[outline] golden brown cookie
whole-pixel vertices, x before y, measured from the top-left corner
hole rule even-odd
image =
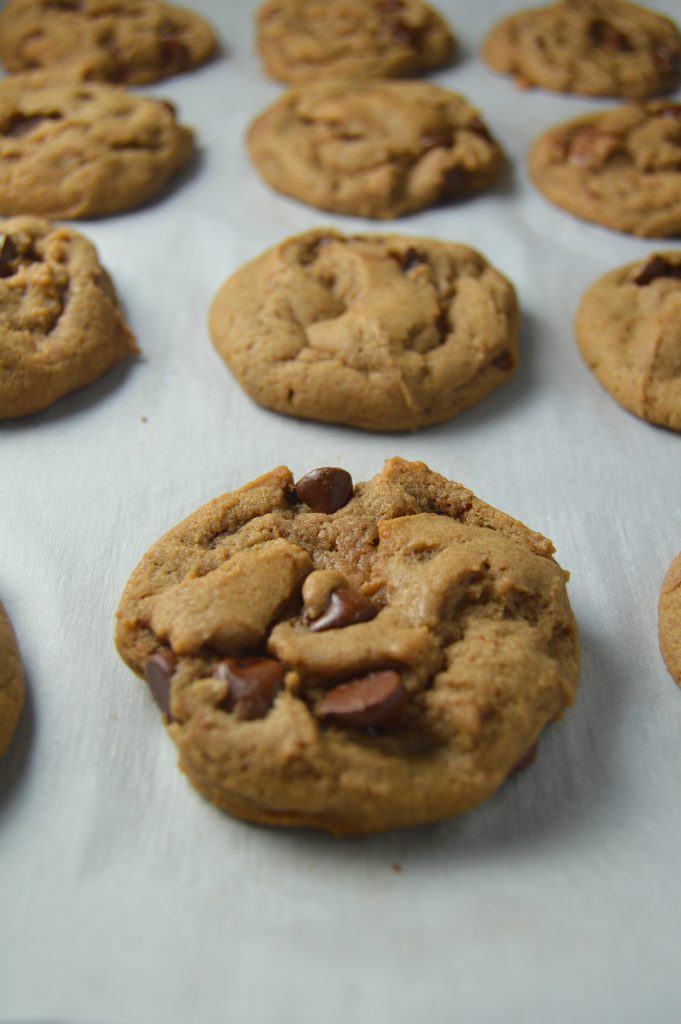
[[[369,430],[411,430],[449,420],[503,384],[516,369],[519,314],[513,286],[476,251],[453,243],[399,236],[344,236],[330,230],[316,230],[288,239],[242,267],[220,288],[210,311],[210,329],[215,346],[247,393],[259,403],[278,412],[307,419],[342,423]]]
[[[576,337],[582,356],[606,390],[627,409],[647,421],[681,431],[681,251],[654,254],[644,259],[609,272],[591,286],[582,299],[576,318]]]
[[[155,0],[11,0],[0,14],[0,60],[13,72],[38,68],[53,69],[76,58],[89,78],[137,84],[151,82],[192,69],[208,60],[216,48],[216,40],[211,26],[194,12]]]
[[[556,126],[537,139],[529,153],[529,168],[535,184],[552,202],[578,217],[624,232],[646,237],[665,237],[681,233],[681,103],[661,101],[628,105],[584,116]]]
[[[681,552],[672,562],[664,579],[660,590],[658,611],[659,621],[659,639],[660,649],[669,672],[677,684],[681,685]]]
[[[291,84],[315,81],[323,77],[339,77],[354,80],[378,78],[406,77],[444,65],[451,59],[455,46],[454,36],[441,15],[420,0],[269,0],[260,9],[257,16],[257,43],[267,71],[275,79]]]
[[[137,207],[157,194],[176,171],[188,162],[194,151],[192,131],[176,122],[174,107],[166,102],[140,97],[119,86],[74,80],[41,71],[8,77],[0,81],[0,212],[7,215],[24,213],[66,219],[105,216]]]
[[[640,98],[667,93],[675,88],[681,59],[681,36],[673,21],[652,11],[623,0],[563,0],[550,6],[521,11],[505,19],[493,28],[485,41],[483,55],[489,66],[499,73],[513,75],[522,87],[535,86],[559,92],[589,95]]]
[[[180,753],[180,767],[207,798],[237,816],[274,825],[306,825],[341,834],[364,833],[433,821],[468,810],[491,795],[533,747],[541,731],[572,702],[579,675],[576,627],[566,593],[566,575],[552,558],[552,543],[421,464],[394,458],[370,482],[354,485],[346,470],[330,467],[312,471],[296,482],[284,466],[200,508],[153,545],[130,578],[118,609],[117,644],[122,657],[137,674],[146,677]]]
[[[253,162],[266,181],[280,192],[329,211],[376,218],[394,218],[440,202],[466,197],[492,186],[504,166],[504,153],[490,134],[477,111],[464,98],[432,84],[420,82],[325,80],[290,91],[254,121],[248,132],[248,146]]]
[[[91,383],[122,359],[138,350],[118,304],[111,280],[98,261],[96,250],[86,238],[72,230],[55,226],[40,218],[18,217],[0,223],[0,419],[17,417],[46,408],[62,396]]]
[[[0,757],[6,752],[16,727],[23,703],[25,687],[23,671],[15,635],[4,608],[0,602]]]

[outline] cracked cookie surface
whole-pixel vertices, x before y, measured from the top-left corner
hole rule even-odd
[[[23,703],[25,687],[23,671],[15,635],[4,607],[0,602],[0,757],[5,753],[10,743],[18,721]]]
[[[177,123],[172,104],[135,95],[122,87],[101,83],[66,80],[61,76],[39,71],[0,80],[0,212],[8,215],[24,213],[66,219],[106,216],[134,208],[154,197],[173,174],[187,162],[193,153],[193,131]]]
[[[216,48],[216,41],[211,26],[202,18],[193,12],[154,0],[11,0],[0,15],[0,58],[10,72],[40,68],[51,69],[74,59],[74,40],[77,40],[77,60],[89,78],[136,84],[151,82],[192,69],[208,60]]]
[[[549,200],[576,216],[609,228],[645,237],[665,237],[681,233],[681,103],[659,101],[628,105],[578,118],[553,127],[534,142],[529,155],[529,169],[534,182]]]
[[[96,250],[86,238],[70,229],[54,226],[39,217],[15,217],[0,223],[0,420],[33,413],[45,408],[66,394],[91,383],[125,357],[139,351],[119,307],[111,280],[98,261]]]
[[[315,81],[326,76],[359,79],[405,77],[444,65],[451,59],[455,46],[453,34],[441,15],[420,0],[269,0],[259,11],[257,17],[257,44],[267,71],[273,78],[291,84]]]
[[[659,597],[658,614],[659,643],[661,652],[667,668],[675,682],[681,686],[681,552],[671,563],[662,584]]]
[[[473,107],[463,97],[426,82],[356,82],[333,80],[308,85],[288,92],[253,122],[247,136],[251,159],[265,180],[280,192],[329,211],[376,218],[394,218],[443,201],[450,201],[477,193],[492,185],[503,169],[504,154]]]
[[[370,482],[354,485],[346,471],[327,466],[296,481],[284,466],[200,508],[153,545],[131,576],[118,608],[117,643],[121,656],[138,675],[146,677],[180,753],[180,766],[203,795],[235,815],[268,824],[313,826],[342,834],[370,832],[433,821],[468,810],[490,796],[534,745],[541,730],[573,700],[578,677],[578,635],[566,592],[566,575],[553,559],[551,542],[420,463],[393,458]]]
[[[519,12],[499,23],[488,35],[483,50],[484,59],[493,70],[514,76],[522,87],[535,86],[559,92],[598,96],[641,98],[670,92],[676,86],[681,58],[681,37],[675,23],[654,12],[621,0],[564,0],[551,6]]]
[[[257,402],[276,411],[301,418],[342,423],[368,430],[411,430],[449,420],[504,383],[516,368],[519,315],[513,286],[478,253],[464,245],[400,236],[347,236],[321,229],[288,239],[239,269],[220,289],[211,307],[210,327],[214,345],[246,392]]]
[[[609,272],[592,285],[582,298],[576,319],[576,337],[583,358],[605,389],[625,408],[649,422],[681,431],[681,251],[654,254],[645,259]]]

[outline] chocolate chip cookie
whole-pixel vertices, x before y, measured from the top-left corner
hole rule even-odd
[[[411,430],[449,420],[504,383],[516,368],[519,314],[513,286],[477,252],[462,245],[427,239],[374,235],[345,236],[330,230],[316,230],[288,239],[242,267],[220,288],[210,311],[210,329],[214,344],[247,394],[266,407],[291,416],[350,425],[369,430]]]
[[[179,750],[181,767],[205,797],[237,816],[273,825],[306,825],[341,834],[366,833],[432,821],[469,810],[492,794],[533,747],[542,729],[572,703],[578,678],[578,635],[566,593],[566,575],[553,559],[551,542],[418,462],[392,458],[372,481],[355,485],[347,471],[332,466],[311,471],[298,480],[283,466],[197,510],[153,545],[129,579],[118,610],[117,643],[122,657],[138,675],[145,676]]]
[[[291,84],[316,81],[323,77],[358,79],[406,77],[444,65],[451,59],[455,46],[454,36],[441,15],[420,0],[268,0],[257,14],[257,43],[267,71],[275,79]]]
[[[576,336],[582,356],[606,390],[625,408],[647,421],[681,431],[681,251],[659,253],[610,272],[598,280],[583,296],[576,318]]]
[[[155,196],[193,154],[193,132],[176,121],[174,108],[168,103],[135,95],[122,87],[103,83],[72,81],[44,71],[8,77],[0,81],[0,213],[7,215],[25,213],[53,218],[70,219],[110,215],[137,207]]]
[[[248,133],[248,146],[253,163],[268,183],[281,192],[325,210],[367,217],[394,218],[443,201],[451,201],[482,191],[493,184],[504,166],[504,154],[475,110],[463,97],[428,83],[387,81],[363,82],[328,80],[291,90],[253,122]]]
[[[514,76],[522,87],[536,86],[559,92],[589,95],[640,98],[667,93],[677,85],[681,51],[681,36],[677,27],[672,21],[654,12],[621,0],[564,0],[551,6],[519,12],[497,24],[485,40],[483,56],[493,70]]]
[[[25,685],[23,671],[16,639],[11,624],[4,608],[0,602],[0,757],[4,754],[8,748],[19,718],[24,698]]]
[[[672,562],[663,581],[659,597],[658,613],[659,617],[659,639],[660,649],[667,667],[674,681],[681,686],[681,552]]]
[[[76,58],[90,78],[137,84],[151,82],[192,69],[208,60],[216,48],[216,40],[212,28],[205,20],[193,12],[154,0],[127,0],[123,3],[110,0],[10,0],[0,16],[0,60],[13,72],[41,68],[52,69]]]
[[[552,202],[579,217],[616,230],[646,237],[661,237],[677,235],[681,232],[681,103],[657,101],[623,106],[578,118],[554,127],[536,140],[529,154],[529,168],[535,184]]]
[[[31,217],[17,217],[0,223],[0,419],[17,417],[44,409],[66,394],[91,383],[122,359],[138,350],[118,304],[111,280],[98,261],[96,250],[86,238],[72,230],[55,226],[42,219]]]

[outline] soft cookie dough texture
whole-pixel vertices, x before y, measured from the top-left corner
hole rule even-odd
[[[649,422],[681,431],[681,251],[654,254],[644,259],[609,272],[592,285],[581,300],[576,319],[576,337],[582,356],[606,390],[625,408]]]
[[[151,82],[192,69],[208,60],[216,48],[215,36],[209,24],[196,13],[153,0],[14,0],[10,0],[0,15],[0,58],[10,72],[41,68],[51,69],[76,59],[87,77],[136,84]]]
[[[663,581],[659,597],[658,615],[659,619],[659,637],[660,649],[667,667],[673,679],[681,686],[681,552],[672,562]]]
[[[111,280],[98,261],[96,250],[86,238],[70,229],[55,226],[40,218],[16,217],[0,223],[0,420],[15,417],[42,410],[64,395],[90,383],[129,354],[137,352],[137,346],[120,310]]]
[[[238,270],[220,289],[210,311],[212,341],[246,392],[257,402],[275,411],[308,419],[343,423],[368,430],[411,430],[449,420],[504,383],[516,368],[519,314],[513,286],[477,252],[463,245],[401,236],[344,236],[329,230],[317,230],[286,240]]]
[[[377,218],[394,218],[439,202],[462,198],[488,188],[500,176],[505,156],[476,111],[463,97],[428,83],[385,81],[373,82],[323,81],[289,91],[252,123],[248,133],[248,146],[253,163],[267,182],[277,190],[309,204],[334,212]]]
[[[669,92],[676,86],[681,56],[681,35],[672,21],[648,9],[620,0],[565,0],[551,6],[518,12],[496,25],[485,41],[483,55],[489,66],[500,73],[513,75],[523,87],[536,86],[553,91],[598,96],[641,98]]]
[[[257,43],[267,71],[273,78],[291,84],[316,81],[324,77],[355,79],[406,77],[444,65],[450,60],[455,48],[454,36],[441,15],[420,0],[270,0],[259,9],[257,17]]]
[[[23,671],[16,639],[10,622],[4,608],[0,602],[0,757],[6,752],[17,724],[23,703],[25,688]]]
[[[529,169],[535,184],[552,202],[579,217],[613,229],[645,237],[664,237],[681,234],[681,102],[655,101],[622,106],[577,118],[555,126],[536,140],[529,153]]]
[[[374,479],[354,486],[346,471],[329,468],[314,471],[297,482],[284,466],[200,508],[153,545],[129,579],[118,610],[117,644],[122,657],[140,677],[147,673],[190,781],[214,803],[238,816],[274,825],[308,825],[338,833],[365,833],[432,821],[469,810],[494,793],[534,744],[542,730],[572,702],[578,678],[578,636],[566,592],[566,575],[553,559],[551,542],[418,462],[392,458]]]
[[[64,219],[106,216],[137,207],[157,194],[172,175],[189,160],[194,150],[193,132],[176,121],[174,108],[169,103],[135,95],[121,86],[81,81],[59,74],[37,71],[0,80],[0,213],[7,215],[25,213]]]

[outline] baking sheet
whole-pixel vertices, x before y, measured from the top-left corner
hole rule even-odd
[[[608,103],[520,90],[487,70],[476,55],[487,26],[516,7],[514,0],[470,4],[439,0],[461,41],[461,57],[433,79],[473,99],[510,156],[510,171],[494,191],[470,202],[384,224],[326,214],[271,192],[251,169],[241,138],[247,125],[281,90],[265,77],[253,49],[253,0],[197,0],[191,5],[214,21],[224,50],[210,66],[142,90],[172,100],[198,134],[201,156],[159,201],[140,211],[81,224],[113,276],[144,356],[38,416],[0,426],[0,593],[19,636],[30,694],[18,736],[0,767],[0,1020],[84,1024],[211,1024],[215,1021],[382,1022],[441,1021],[628,1024],[677,1022],[681,997],[681,800],[681,694],[664,669],[657,647],[656,602],[661,578],[681,545],[681,439],[629,415],[607,396],[581,361],[572,337],[572,318],[583,290],[604,271],[663,247],[577,221],[546,202],[528,182],[523,156],[535,135],[554,123]],[[421,460],[554,540],[560,563],[571,571],[570,596],[582,631],[583,671],[577,704],[542,739],[537,761],[480,809],[457,821],[357,841],[251,826],[221,814],[196,794],[175,767],[175,751],[144,688],[118,659],[112,643],[113,616],[124,582],[150,543],[203,502],[283,462],[299,475],[319,465],[338,464],[366,480],[393,454]],[[347,231],[397,231],[473,244],[515,282],[522,304],[521,368],[505,388],[449,424],[404,437],[294,421],[253,406],[208,343],[205,314],[218,285],[242,262],[289,235],[325,224]],[[678,1],[659,8],[678,18]]]

